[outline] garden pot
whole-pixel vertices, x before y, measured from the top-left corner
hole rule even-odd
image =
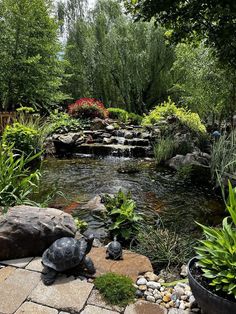
[[[196,258],[193,258],[189,261],[188,266],[188,277],[190,286],[193,294],[196,300],[196,301],[202,310],[204,314],[235,314],[236,312],[236,302],[233,302],[219,296],[213,293],[202,286],[193,276],[191,272],[191,268],[193,265],[197,260]]]

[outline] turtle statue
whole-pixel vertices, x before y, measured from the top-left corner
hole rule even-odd
[[[106,259],[121,260],[123,259],[122,252],[122,247],[120,243],[118,242],[116,237],[114,237],[114,240],[108,244],[108,246],[106,252]]]
[[[43,254],[42,259],[42,263],[45,268],[42,277],[42,279],[45,285],[51,285],[55,280],[58,272],[62,272],[73,268],[78,267],[82,270],[86,269],[88,273],[94,274],[96,270],[93,263],[91,259],[86,255],[90,252],[94,238],[92,234],[86,238],[82,238],[78,240],[70,237],[64,237],[55,241]]]

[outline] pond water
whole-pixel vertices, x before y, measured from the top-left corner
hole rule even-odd
[[[60,196],[55,196],[51,205],[52,206],[63,208],[68,207],[68,204],[83,204],[98,194],[105,193],[116,193],[121,189],[125,191],[131,191],[133,197],[137,203],[137,209],[144,213],[147,220],[153,223],[159,223],[161,219],[165,226],[175,230],[179,233],[188,233],[197,231],[195,221],[211,224],[212,222],[217,223],[221,218],[224,213],[224,206],[218,197],[208,187],[204,186],[195,185],[187,181],[180,180],[175,173],[168,169],[156,167],[154,161],[134,160],[112,157],[101,159],[86,158],[66,159],[48,159],[44,162],[43,169],[43,189],[41,192],[41,196],[47,192],[52,190],[53,186],[65,194],[67,201]],[[120,173],[117,171],[120,166],[124,167],[131,164],[139,168],[139,172],[130,174],[128,173]],[[80,211],[79,206],[75,214],[88,222],[94,219],[86,212]]]

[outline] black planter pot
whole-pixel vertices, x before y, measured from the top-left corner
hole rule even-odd
[[[228,300],[214,294],[202,286],[193,276],[191,272],[191,268],[193,265],[197,260],[196,258],[193,258],[189,261],[188,266],[188,277],[190,286],[196,301],[202,310],[204,314],[236,314],[236,302],[232,302]]]

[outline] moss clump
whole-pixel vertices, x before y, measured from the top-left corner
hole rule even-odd
[[[132,280],[128,277],[121,275],[120,275],[113,273],[109,273],[102,275],[95,280],[95,286],[100,292],[106,301],[110,304],[115,305],[124,306],[134,301],[135,293],[135,288],[134,288]]]

